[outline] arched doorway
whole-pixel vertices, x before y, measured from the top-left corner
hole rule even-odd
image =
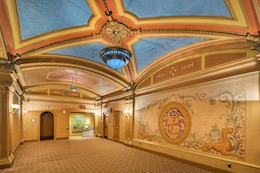
[[[40,133],[40,138],[41,140],[54,139],[54,121],[53,114],[50,112],[45,112],[41,114]]]

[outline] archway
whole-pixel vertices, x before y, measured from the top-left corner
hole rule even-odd
[[[41,114],[40,133],[40,138],[41,140],[54,139],[54,121],[53,114],[50,112],[45,112]]]

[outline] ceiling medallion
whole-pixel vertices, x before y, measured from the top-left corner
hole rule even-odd
[[[109,21],[103,26],[101,34],[103,38],[109,41],[114,46],[110,47],[108,47],[100,51],[100,56],[105,63],[112,68],[116,70],[117,70],[128,64],[130,60],[132,55],[130,51],[124,48],[123,47],[123,42],[127,40],[130,36],[132,32],[131,31],[128,27],[123,24],[113,20],[112,20],[110,21]]]
[[[132,53],[128,50],[124,48],[123,47],[123,42],[127,40],[131,36],[132,32],[127,26],[113,19],[112,15],[112,11],[109,10],[107,4],[105,0],[102,1],[104,5],[106,10],[105,13],[108,17],[108,19],[107,23],[103,25],[101,33],[101,36],[111,44],[113,45],[113,46],[105,48],[100,51],[100,56],[101,58],[107,65],[115,70],[117,70],[128,64],[132,56]]]
[[[103,26],[101,34],[103,38],[110,42],[112,44],[116,46],[122,46],[123,42],[127,40],[131,35],[132,31],[125,25],[116,21],[109,21]]]

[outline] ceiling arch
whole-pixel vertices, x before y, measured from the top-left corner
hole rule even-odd
[[[228,63],[232,64],[240,60],[249,58],[255,54],[257,50],[251,50],[250,47],[258,45],[260,41],[253,38],[259,38],[259,0],[218,0],[214,1],[206,0],[197,1],[189,0],[178,1],[174,0],[155,1],[147,0],[140,1],[120,0],[80,0],[76,2],[69,0],[46,1],[22,0],[2,0],[0,4],[0,19],[1,33],[4,37],[1,59],[7,59],[7,53],[13,55],[20,54],[20,59],[14,63],[19,66],[17,71],[21,87],[32,92],[46,91],[48,96],[54,89],[56,93],[58,88],[70,91],[72,77],[78,76],[75,82],[79,90],[79,98],[89,98],[102,96],[106,97],[120,92],[125,88],[133,84],[142,89],[154,85],[160,85],[173,78],[155,77],[162,75],[164,70],[174,68],[178,69],[179,77],[190,75],[205,71],[208,69],[217,68]],[[121,33],[126,32],[122,46],[130,50],[133,56],[129,64],[118,71],[109,68],[99,57],[99,51],[108,46],[113,46],[117,42],[111,34],[114,25],[117,25]],[[106,10],[113,11],[111,16],[106,15]],[[186,68],[186,72],[181,71]]]

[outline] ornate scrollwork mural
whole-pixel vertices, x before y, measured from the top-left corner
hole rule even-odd
[[[141,109],[136,112],[139,124],[138,131],[138,137],[139,139],[162,144],[172,144],[184,149],[207,153],[225,157],[229,157],[235,159],[244,160],[245,154],[245,118],[246,114],[245,95],[245,91],[238,91],[234,92],[227,91],[214,95],[207,93],[196,93],[189,95],[170,94],[167,96],[158,100],[154,99],[155,101],[151,104]]]
[[[184,141],[188,136],[190,132],[191,124],[191,120],[189,112],[186,108],[185,106],[180,103],[176,102],[171,102],[166,105],[165,106],[162,110],[159,117],[159,127],[161,134],[165,140],[172,144],[178,144]]]

